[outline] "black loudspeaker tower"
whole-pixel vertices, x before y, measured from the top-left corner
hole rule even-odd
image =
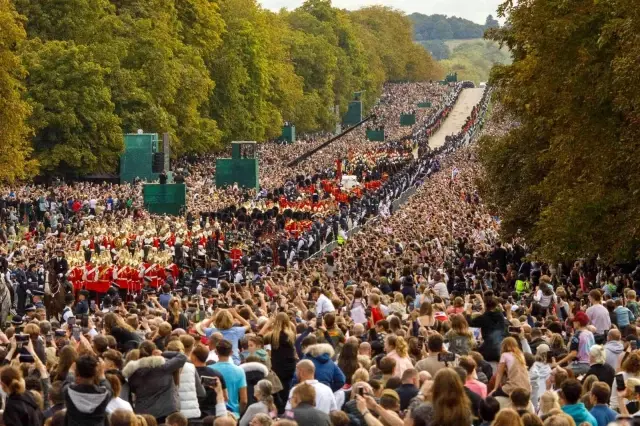
[[[157,152],[153,154],[152,171],[154,173],[160,173],[163,171],[164,167],[164,152]]]

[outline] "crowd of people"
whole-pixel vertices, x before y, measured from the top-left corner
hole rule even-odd
[[[481,171],[472,142],[477,135],[505,133],[514,124],[486,118],[490,91],[471,112],[461,130],[438,149],[429,149],[428,140],[448,115],[465,84],[388,84],[376,111],[388,137],[381,143],[365,141],[364,128],[291,169],[281,163],[319,144],[322,139],[289,145],[268,144],[260,148],[267,182],[259,191],[211,187],[215,170],[213,159],[179,163],[189,188],[189,213],[183,218],[152,217],[141,208],[139,189],[132,185],[67,184],[50,187],[7,188],[1,202],[2,240],[0,303],[3,317],[0,338],[2,421],[4,425],[219,426],[447,426],[452,425],[539,426],[632,424],[640,414],[639,304],[640,269],[606,267],[586,258],[570,265],[549,265],[528,261],[525,241],[499,241],[499,224],[478,194],[474,181]],[[417,110],[416,126],[399,126],[398,114],[425,100],[434,107]],[[339,173],[355,175],[360,185],[348,190],[339,186]],[[392,206],[410,188],[413,193],[403,206]],[[58,294],[63,302],[58,316],[50,309]]]

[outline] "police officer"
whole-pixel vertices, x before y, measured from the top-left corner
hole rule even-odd
[[[17,287],[16,292],[18,301],[17,302],[17,311],[20,316],[24,316],[25,312],[25,307],[29,290],[26,273],[24,268],[25,264],[24,259],[19,259],[17,262],[17,268],[14,273]]]
[[[62,279],[67,274],[68,270],[68,262],[64,256],[64,252],[61,247],[57,247],[55,251],[55,256],[53,260],[53,268],[57,278]]]
[[[73,307],[75,300],[73,294],[69,293],[65,295],[65,307],[62,312],[62,318],[64,322],[67,322],[69,318],[74,317]]]
[[[189,265],[183,263],[182,267],[182,271],[180,275],[180,282],[181,286],[187,285],[191,285],[190,284],[192,280],[192,274]]]

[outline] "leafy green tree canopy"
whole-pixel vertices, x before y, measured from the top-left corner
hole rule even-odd
[[[573,259],[584,256],[598,256],[607,261],[628,261],[638,256],[640,229],[640,149],[640,87],[637,83],[640,49],[637,36],[640,32],[640,12],[633,2],[614,0],[590,2],[533,1],[505,2],[500,8],[500,16],[507,17],[507,26],[489,31],[491,38],[508,46],[513,53],[514,63],[495,67],[491,79],[497,88],[497,99],[520,125],[502,138],[489,137],[481,141],[481,158],[486,170],[484,193],[503,219],[502,228],[506,238],[520,232],[536,247],[536,256],[546,260]]]

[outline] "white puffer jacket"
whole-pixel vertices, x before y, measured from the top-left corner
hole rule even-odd
[[[197,386],[201,384],[196,383],[196,368],[192,363],[186,362],[183,367],[180,374],[180,381],[178,390],[180,405],[180,412],[188,419],[198,418],[201,416],[201,412],[199,408]]]

